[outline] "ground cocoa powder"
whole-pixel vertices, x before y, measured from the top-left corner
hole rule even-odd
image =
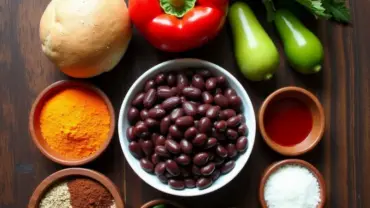
[[[99,183],[90,179],[84,178],[80,178],[76,179],[73,179],[67,183],[71,197],[71,204],[73,208],[111,208],[113,204],[113,198],[109,191]]]

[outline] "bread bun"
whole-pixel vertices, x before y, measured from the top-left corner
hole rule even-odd
[[[132,30],[127,7],[124,0],[52,0],[45,10],[40,22],[40,38],[42,42],[42,50],[63,72],[70,76],[78,78],[86,78],[95,76],[112,69],[116,66],[126,51],[132,35]]]

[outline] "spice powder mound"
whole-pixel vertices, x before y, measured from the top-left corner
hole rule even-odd
[[[73,208],[115,208],[113,198],[109,191],[99,183],[87,178],[78,178],[68,182],[68,186],[71,197],[71,203]]]
[[[70,195],[66,181],[55,185],[48,190],[45,195],[41,200],[39,204],[39,208],[54,208],[58,207],[59,208],[72,208],[72,206],[70,200]]]
[[[82,88],[68,88],[58,93],[46,101],[41,111],[40,120],[40,127],[42,135],[49,147],[60,154],[68,158],[75,159],[79,159],[87,157],[99,149],[106,140],[110,129],[110,116],[107,105],[105,103],[102,97],[90,90]]]

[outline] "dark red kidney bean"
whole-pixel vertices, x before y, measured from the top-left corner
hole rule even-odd
[[[165,74],[161,73],[159,74],[155,77],[155,81],[157,85],[160,85],[165,84],[167,77],[166,78]]]
[[[156,164],[154,171],[155,174],[158,175],[163,175],[165,173],[166,169],[166,164],[163,162],[158,162],[160,163]]]
[[[181,128],[186,128],[190,127],[194,125],[194,121],[193,117],[189,116],[184,116],[177,118],[175,122],[176,126],[180,127]]]
[[[148,110],[144,109],[142,111],[141,109],[140,116],[141,120],[144,120],[149,117]]]
[[[154,80],[148,80],[145,84],[144,90],[146,93],[149,89],[154,88],[155,88],[156,84]]]
[[[199,120],[195,120],[194,123],[194,127],[197,128],[199,127]]]
[[[208,152],[209,157],[209,161],[213,161],[214,160],[216,155],[214,154],[216,153],[209,151],[211,152]]]
[[[173,110],[172,111],[169,116],[170,116],[171,121],[174,122],[175,122],[177,118],[182,117],[185,113],[183,109],[181,108],[177,108]]]
[[[209,70],[205,69],[204,69],[197,71],[198,74],[205,78],[207,78],[211,76],[212,76],[212,74]]]
[[[224,95],[227,97],[230,97],[236,95],[237,95],[234,89],[230,88],[228,88],[224,91]]]
[[[183,153],[187,154],[191,154],[192,152],[193,147],[191,143],[185,139],[182,139],[180,142],[180,146]]]
[[[226,148],[221,145],[219,145],[216,147],[216,151],[217,155],[218,155],[223,158],[227,157],[228,153],[229,152],[225,149]]]
[[[204,117],[199,120],[198,129],[200,133],[205,133],[210,132],[212,127],[212,123],[211,121],[208,117]]]
[[[220,112],[220,116],[219,116],[221,120],[227,120],[232,117],[235,116],[236,116],[236,114],[235,110],[231,109],[226,109]]]
[[[161,104],[158,104],[153,107],[153,108],[157,109],[161,108],[159,109],[163,109]]]
[[[221,141],[226,139],[225,135],[223,133],[219,132],[214,128],[212,128],[212,135],[211,133],[212,137],[215,137],[216,139]]]
[[[200,168],[198,166],[194,165],[192,167],[192,171],[193,175],[201,175]]]
[[[168,159],[168,161],[167,159],[165,163],[166,165],[166,169],[170,174],[174,176],[178,176],[180,174],[180,170],[178,165],[177,164],[174,160]]]
[[[152,154],[151,158],[151,162],[155,165],[159,163],[160,161],[160,157],[157,153],[153,153],[155,154]]]
[[[177,87],[182,91],[183,88],[189,85],[189,83],[188,79],[185,74],[181,73],[177,74]]]
[[[159,119],[163,118],[166,114],[166,111],[164,109],[157,107],[159,108],[153,108],[148,111],[148,116],[153,119]]]
[[[219,76],[215,79],[217,79],[217,82],[218,86],[225,86],[226,84],[226,80],[225,76],[221,75],[222,76]]]
[[[139,143],[135,141],[133,141],[129,143],[129,149],[132,155],[137,158],[139,159],[143,157],[143,153],[141,147]]]
[[[227,122],[223,120],[221,120],[217,122],[214,126],[216,130],[220,132],[224,132],[226,130],[227,126]]]
[[[157,120],[150,118],[148,118],[144,121],[145,123],[148,127],[150,129],[155,129],[159,127],[159,122]]]
[[[218,106],[213,106],[209,108],[206,114],[206,115],[209,119],[213,119],[212,120],[217,118],[219,115],[221,108]]]
[[[214,163],[212,163],[212,162],[208,164],[200,169],[202,175],[207,176],[211,175],[215,169],[215,167],[216,167]]]
[[[200,146],[204,145],[207,140],[207,138],[206,134],[204,134],[200,133],[199,135],[198,133],[192,141],[193,145],[198,146]]]
[[[217,167],[223,164],[225,160],[224,158],[218,156],[216,157],[215,158],[213,161],[216,165]]]
[[[238,110],[240,109],[242,102],[240,97],[235,95],[234,96],[230,96],[228,100],[229,104],[233,109]]]
[[[182,94],[188,98],[193,100],[197,100],[201,98],[201,94],[202,94],[201,90],[195,87],[185,87],[184,89],[183,87]]]
[[[143,100],[143,104],[145,108],[150,108],[155,104],[157,96],[156,94],[156,90],[152,88],[153,89],[150,89],[146,92]]]
[[[199,152],[201,153],[197,153],[193,158],[193,163],[196,165],[201,166],[207,163],[209,159],[209,157],[208,153],[204,152]]]
[[[193,179],[184,179],[185,186],[188,188],[195,188],[196,184],[195,180]]]
[[[173,86],[177,85],[176,84],[176,76],[174,74],[170,73],[169,75],[168,73],[167,80],[167,84],[172,87]]]
[[[235,162],[232,160],[229,161],[223,164],[223,166],[221,168],[221,173],[224,174],[229,173],[235,166]]]
[[[176,158],[175,157],[175,162],[176,160],[177,164],[181,165],[185,165],[183,166],[190,164],[191,160],[191,159],[188,155],[182,154]]]
[[[189,172],[191,170],[187,167],[188,168],[180,167],[180,173],[181,171],[180,175],[183,177],[188,177],[192,174]]]
[[[185,188],[185,184],[184,181],[180,180],[173,179],[169,179],[168,182],[169,186],[173,189],[178,190],[182,190]]]
[[[236,131],[232,129],[227,129],[226,131],[226,135],[228,139],[232,140],[236,140],[238,138],[238,134],[237,131]]]
[[[196,186],[200,189],[205,189],[212,185],[213,181],[212,183],[212,180],[209,178],[202,177],[198,179],[196,183]]]
[[[221,172],[219,172],[221,171],[217,169],[214,171],[213,172],[211,175],[212,180],[215,181],[219,178]]]
[[[234,116],[230,118],[227,120],[227,127],[232,128],[236,128],[241,122],[241,117],[237,116]]]
[[[210,77],[212,78],[207,79],[205,86],[208,91],[212,91],[212,90],[216,89],[217,85],[217,79],[214,77]]]
[[[204,104],[212,104],[214,100],[214,98],[211,93],[210,93],[206,91],[202,93],[202,99]]]
[[[239,152],[243,152],[247,149],[248,141],[248,140],[246,136],[242,136],[238,138],[236,144],[236,148]]]
[[[231,143],[230,143],[226,145],[226,148],[228,153],[228,157],[231,158],[235,158],[233,157],[237,156],[237,151],[235,145]]]
[[[159,145],[155,147],[155,153],[162,157],[170,157],[170,154],[167,150],[165,146]]]
[[[138,94],[137,94],[135,98],[133,100],[131,104],[134,106],[139,107],[143,104],[143,100],[144,100],[145,93],[140,93]]]
[[[214,101],[214,102],[222,108],[227,108],[229,104],[229,102],[227,98],[223,95],[221,94],[217,94],[216,96],[215,94]]]
[[[135,134],[134,131],[134,126],[130,126],[132,127],[127,128],[126,133],[126,135],[128,139],[128,141],[135,141],[137,139]]]
[[[220,88],[216,88],[215,93],[215,95],[222,94],[222,89]]]
[[[162,175],[157,175],[157,177],[163,184],[167,184],[168,182],[168,180],[166,176]]]
[[[156,141],[156,146],[160,145],[164,146],[165,144],[166,138],[162,135],[158,136],[158,137]]]
[[[173,109],[177,107],[181,102],[180,98],[176,96],[168,98],[162,102],[162,106],[164,109],[164,110],[168,111]]]
[[[237,131],[238,129],[239,136],[247,136],[248,134],[248,129],[246,124],[242,124],[238,127]]]
[[[140,117],[140,113],[138,109],[134,107],[130,107],[127,114],[128,119],[131,124],[132,124],[136,123],[139,119]]]
[[[175,141],[171,139],[167,139],[169,140],[166,140],[165,145],[166,149],[170,152],[174,154],[178,154],[182,151],[181,150],[180,144]]]
[[[171,125],[169,128],[169,136],[170,134],[173,138],[180,139],[184,136],[182,131],[178,129],[179,128],[175,125]]]
[[[205,148],[206,149],[212,148],[213,147],[218,143],[217,139],[213,137],[209,137],[206,143]]]
[[[201,104],[203,105],[199,105],[197,109],[197,113],[202,116],[205,116],[206,114],[206,113],[211,106],[210,104]]]
[[[140,144],[143,152],[148,156],[152,154],[154,149],[154,146],[152,141],[150,140],[146,140],[141,143]]]
[[[238,114],[237,117],[239,117],[242,123],[245,122],[245,118],[243,114]]]
[[[165,99],[167,99],[167,98],[175,96],[178,93],[167,86],[161,86],[157,88],[157,93],[158,97]]]
[[[187,101],[186,97],[182,96],[180,98],[182,105],[184,102],[188,102]]]
[[[152,133],[150,137],[154,145],[155,144],[156,144],[157,139],[159,136],[159,134],[157,133]]]
[[[167,179],[170,179],[175,177],[166,171],[164,175]]]
[[[171,124],[171,121],[169,116],[167,116],[163,118],[160,123],[160,132],[162,135],[166,135],[168,131]]]
[[[149,134],[149,130],[147,125],[143,122],[139,122],[135,125],[134,130],[135,134],[137,137],[141,137],[142,138],[148,135]]]
[[[192,85],[197,88],[201,90],[204,90],[205,86],[205,83],[203,77],[198,74],[195,74],[192,78]]]
[[[196,105],[195,105],[192,103],[187,101],[185,102],[184,102],[182,106],[184,110],[186,115],[191,116],[195,116],[197,113],[197,109]]]
[[[196,136],[198,132],[196,128],[195,127],[191,127],[189,128],[185,131],[184,136],[186,139],[192,139]]]
[[[141,166],[145,171],[151,173],[149,172],[153,172],[154,166],[147,158],[143,158],[140,160],[140,164]]]

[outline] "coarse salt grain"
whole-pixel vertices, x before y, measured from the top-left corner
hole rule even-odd
[[[265,185],[264,192],[264,198],[269,208],[316,208],[321,201],[320,194],[320,187],[317,178],[306,168],[299,165],[284,165],[269,176]]]

